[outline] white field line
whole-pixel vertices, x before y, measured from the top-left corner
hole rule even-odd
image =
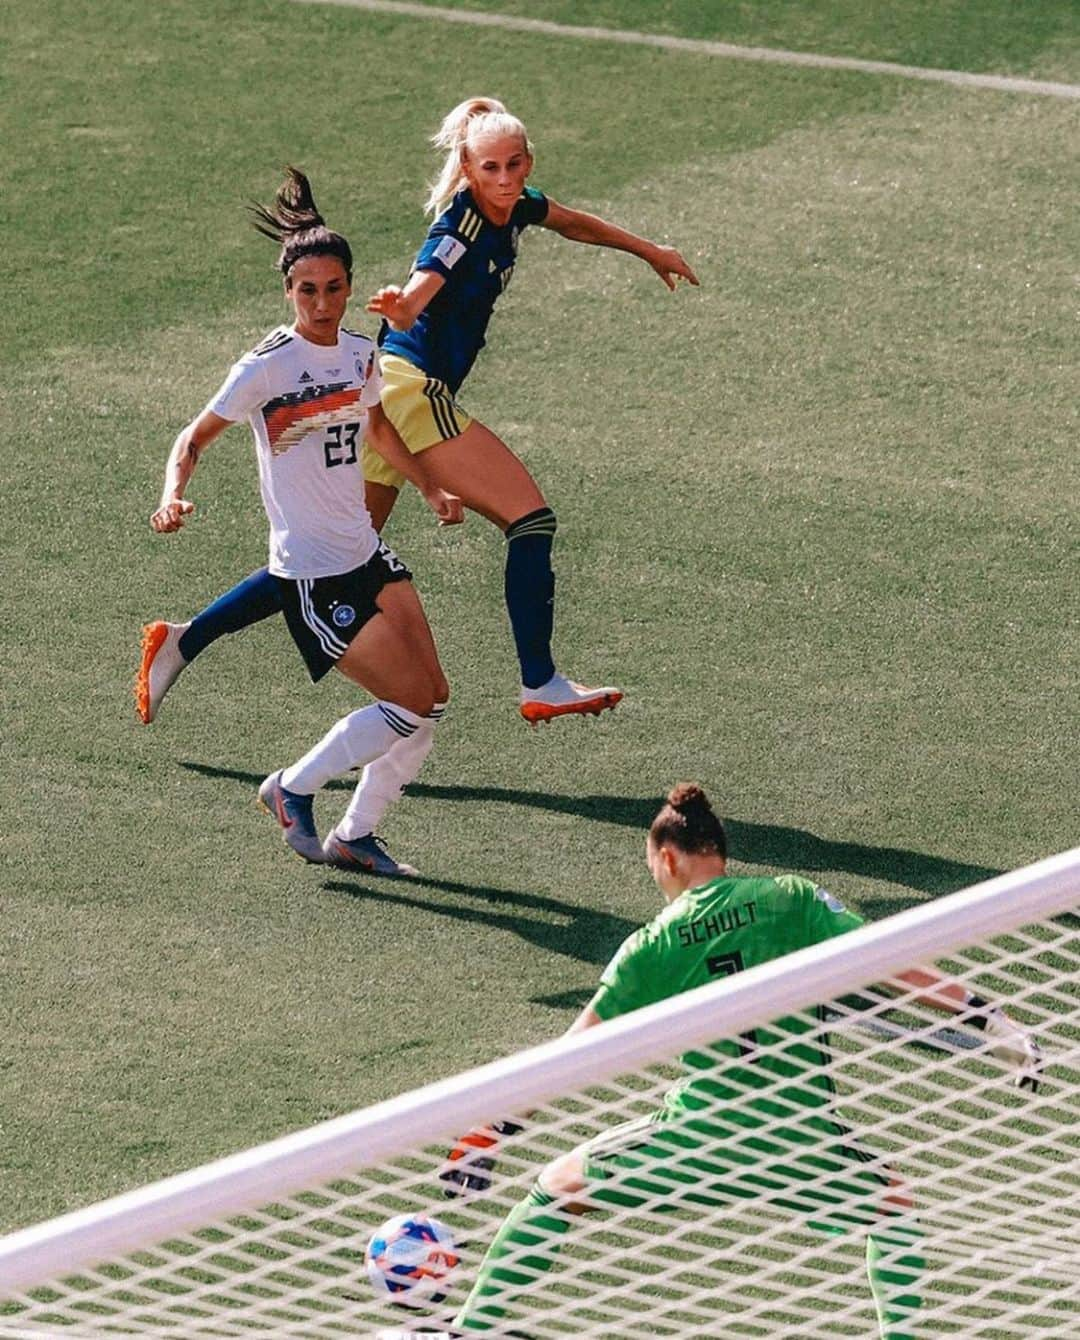
[[[888,62],[758,47],[745,47],[721,42],[602,27],[571,25],[513,15],[448,8],[403,0],[296,0],[300,3],[335,4],[372,12],[575,39],[585,39],[644,46],[713,57],[874,74],[949,84],[967,88],[1080,100],[1080,85],[997,75],[903,65]]]

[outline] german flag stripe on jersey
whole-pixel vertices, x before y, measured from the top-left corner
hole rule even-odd
[[[309,433],[322,426],[348,419],[346,411],[355,407],[358,418],[365,413],[359,404],[364,388],[342,383],[309,387],[300,392],[290,393],[269,401],[263,406],[262,411],[272,455],[281,455]]]
[[[430,403],[432,414],[439,431],[445,440],[458,436],[461,430],[454,412],[454,401],[445,384],[437,379],[426,378],[423,393]]]
[[[483,225],[483,218],[470,207],[466,207],[463,214],[457,230],[461,236],[470,241],[475,241],[479,234]]]

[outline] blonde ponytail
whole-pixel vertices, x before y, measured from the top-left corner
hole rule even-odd
[[[490,133],[520,136],[527,152],[532,154],[532,147],[523,124],[508,112],[504,104],[493,97],[474,97],[465,100],[449,112],[432,138],[434,147],[447,153],[440,173],[431,185],[424,211],[437,216],[442,213],[458,190],[465,184],[464,161],[466,143],[471,134]]]

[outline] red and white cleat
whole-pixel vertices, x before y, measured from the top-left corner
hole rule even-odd
[[[546,684],[534,689],[522,688],[520,710],[522,717],[532,724],[547,722],[564,715],[597,715],[602,711],[614,708],[622,699],[623,693],[614,686],[591,688],[574,682],[557,673]]]
[[[142,632],[141,661],[134,685],[135,705],[140,719],[145,725],[153,722],[164,696],[188,663],[179,650],[179,640],[191,623],[175,624],[164,621],[156,621],[144,626]]]

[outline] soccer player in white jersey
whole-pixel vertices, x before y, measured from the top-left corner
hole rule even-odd
[[[325,227],[305,175],[291,167],[272,208],[255,207],[256,228],[282,245],[278,263],[296,320],[275,330],[235,364],[218,393],[177,437],[167,461],[163,494],[150,523],[159,534],[178,530],[193,509],[185,490],[203,450],[231,424],[245,419],[255,436],[262,499],[270,522],[269,571],[278,587],[287,623],[314,682],[334,666],[378,700],[342,719],[302,759],[268,776],[259,788],[260,800],[281,826],[286,844],[307,860],[387,874],[416,873],[391,857],[373,830],[388,805],[416,775],[427,753],[450,692],[409,570],[378,537],[364,503],[364,479],[357,460],[364,440],[411,479],[443,523],[459,522],[463,515],[460,499],[429,482],[424,466],[407,451],[380,407],[381,378],[373,340],[340,327],[351,290],[352,254],[345,238]],[[314,823],[313,796],[329,779],[360,766],[364,773],[342,820],[321,843]]]

